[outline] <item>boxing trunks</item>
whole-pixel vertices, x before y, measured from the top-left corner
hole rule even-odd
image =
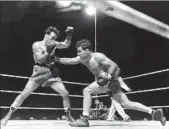
[[[48,81],[49,79],[54,78],[60,77],[58,69],[53,65],[40,64],[36,63],[35,64],[33,68],[33,72],[31,78],[30,76],[30,80],[38,83],[44,87],[44,83]]]

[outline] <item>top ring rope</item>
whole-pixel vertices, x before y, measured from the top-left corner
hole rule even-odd
[[[136,91],[132,91],[124,94],[132,94],[139,93],[152,92],[153,91],[154,93],[154,91],[167,90],[169,89],[169,87],[165,87],[161,88],[157,88],[145,90]]]
[[[169,71],[169,69],[163,69],[165,70],[160,70],[152,72],[142,74],[129,77],[123,78],[123,80],[126,80],[140,77],[151,75],[155,74]]]
[[[152,72],[142,74],[128,77],[122,79],[126,80],[140,77],[151,75],[155,74],[169,71],[169,69],[163,69],[165,70],[160,70]],[[29,77],[24,76],[20,76],[5,74],[0,74],[0,76],[9,77],[18,78],[25,79],[29,79]],[[91,83],[87,83],[73,82],[65,81],[61,81],[61,82],[69,84],[84,85],[86,86],[90,84]]]
[[[17,78],[25,79],[29,79],[29,77],[23,76],[19,76],[6,74],[0,74],[0,76],[8,77]],[[88,83],[84,83],[76,82],[62,81],[57,81],[59,82],[68,83],[66,84],[71,84],[82,85],[86,85],[84,86],[90,85]]]

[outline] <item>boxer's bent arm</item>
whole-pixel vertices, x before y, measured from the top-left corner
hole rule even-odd
[[[46,62],[47,59],[49,54],[48,52],[42,53],[42,51],[37,43],[34,43],[32,47],[35,59],[39,64],[44,64],[42,63]]]
[[[57,42],[57,48],[59,49],[68,48],[70,46],[71,42],[71,40],[67,39],[66,38],[64,42]]]
[[[116,63],[111,60],[103,54],[102,53],[98,53],[97,58],[100,64],[106,67],[107,67],[107,72],[111,75],[113,75],[115,72],[117,68],[118,67]]]
[[[109,60],[109,64],[110,64],[108,68],[108,73],[111,75],[113,75],[118,67],[114,62],[110,61]]]
[[[66,65],[75,65],[80,63],[79,57],[74,57],[76,58],[61,58],[59,59],[59,63]]]

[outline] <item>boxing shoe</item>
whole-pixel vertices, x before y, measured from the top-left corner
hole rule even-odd
[[[89,127],[89,125],[88,118],[81,117],[81,118],[74,122],[69,123],[70,126],[79,127]]]
[[[125,122],[130,122],[131,121],[131,117],[129,117],[123,120]]]
[[[154,110],[152,114],[154,120],[160,121],[163,126],[165,126],[166,122],[166,119],[163,114],[163,110],[161,109],[156,109],[158,110]]]
[[[67,117],[66,115],[66,120],[70,122],[75,122],[74,118],[70,115],[68,115]]]

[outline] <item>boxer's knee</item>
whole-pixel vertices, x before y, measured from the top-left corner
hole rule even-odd
[[[61,93],[59,94],[64,98],[68,98],[69,96],[69,92],[66,90]]]
[[[124,102],[121,102],[122,107],[127,108],[128,106],[128,104]]]
[[[131,101],[124,101],[120,103],[122,104],[121,105],[125,108],[129,108],[129,110],[131,106],[133,106]]]
[[[83,94],[84,95],[90,95],[90,90],[87,86],[85,89],[84,87]]]

